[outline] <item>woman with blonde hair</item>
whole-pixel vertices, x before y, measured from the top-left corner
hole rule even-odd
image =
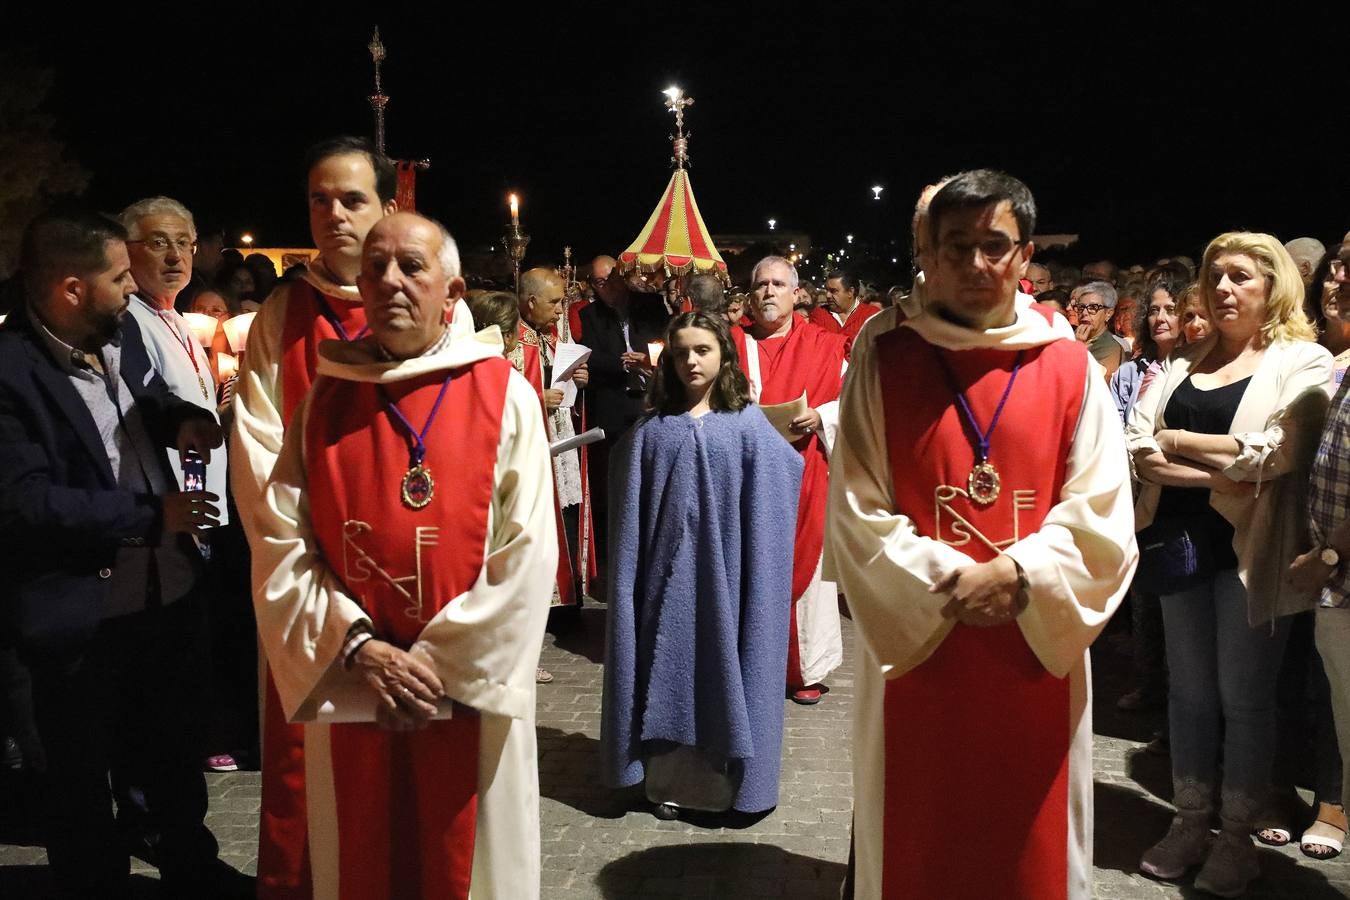
[[[1269,783],[1275,746],[1275,688],[1291,614],[1313,607],[1315,598],[1283,581],[1288,564],[1307,547],[1306,483],[1326,409],[1331,360],[1303,312],[1303,282],[1294,261],[1275,237],[1261,233],[1229,232],[1212,240],[1200,266],[1200,294],[1215,333],[1171,356],[1131,413],[1126,441],[1142,486],[1136,511],[1142,570],[1156,575],[1163,609],[1170,680],[1169,718],[1176,815],[1166,836],[1143,854],[1140,870],[1159,879],[1176,879],[1203,862],[1195,887],[1224,897],[1239,897],[1261,872],[1250,832]],[[1210,847],[1209,826],[1215,788],[1220,787],[1222,831]],[[1215,783],[1222,749],[1222,785]]]

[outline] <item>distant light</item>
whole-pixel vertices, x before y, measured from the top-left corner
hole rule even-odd
[[[795,251],[796,247],[795,243],[790,243],[789,248],[791,251]]]
[[[767,220],[768,227],[770,231],[774,230],[776,226],[776,219],[771,218]]]
[[[678,100],[682,94],[682,89],[673,85],[661,92],[673,100]]]
[[[875,185],[871,187],[871,189],[874,195],[874,200],[878,200],[881,198],[881,194],[884,188],[879,185]]]
[[[253,236],[248,233],[242,233],[240,239],[243,244],[247,246],[251,246],[253,244],[254,240]]]
[[[846,242],[850,244],[853,242],[854,238],[855,237],[851,234],[847,234],[849,235],[846,235]]]
[[[897,258],[893,257],[892,259],[892,263],[895,264],[899,263],[898,262]]]

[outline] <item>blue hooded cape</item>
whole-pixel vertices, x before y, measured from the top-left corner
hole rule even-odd
[[[649,415],[615,446],[610,463],[609,600],[601,743],[605,780],[612,787],[630,786],[644,780],[643,741],[660,741],[693,746],[719,755],[744,771],[732,807],[746,813],[776,807],[781,760],[794,534],[803,463],[799,454],[773,429],[757,406],[734,412],[709,412],[697,420],[689,415]]]

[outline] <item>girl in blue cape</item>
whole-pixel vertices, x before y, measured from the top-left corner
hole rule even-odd
[[[606,783],[623,788],[642,782],[659,818],[675,818],[680,808],[755,813],[776,807],[781,760],[794,532],[803,461],[753,403],[724,321],[695,311],[677,316],[670,324],[648,398],[652,410],[616,445],[611,464],[609,602],[601,742]]]

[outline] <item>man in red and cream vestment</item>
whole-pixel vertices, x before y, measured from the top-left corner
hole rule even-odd
[[[230,450],[231,485],[239,516],[254,553],[261,546],[255,520],[263,505],[263,495],[291,419],[315,378],[320,342],[333,339],[350,340],[364,336],[367,324],[356,285],[362,243],[371,227],[393,209],[397,175],[392,163],[377,153],[368,139],[338,138],[316,145],[308,154],[308,199],[311,234],[319,253],[302,278],[278,288],[258,311],[249,333],[233,406],[236,421]],[[304,785],[304,732],[299,726],[287,725],[272,679],[263,677],[262,791],[257,874],[261,900],[307,900],[311,898]],[[456,306],[455,327],[473,329],[466,306]],[[255,592],[269,573],[254,565]]]
[[[872,317],[881,312],[881,307],[875,304],[862,302],[860,296],[861,287],[857,278],[848,272],[836,271],[828,274],[825,282],[826,302],[811,309],[809,320],[828,332],[845,335],[847,345],[851,346],[863,325]]]
[[[465,288],[454,243],[438,224],[411,213],[396,213],[369,230],[360,282],[371,335],[361,341],[322,343],[315,385],[294,416],[257,520],[256,567],[270,574],[254,598],[262,640],[288,720],[304,722],[307,802],[314,896],[326,900],[415,900],[437,898],[538,898],[540,852],[534,677],[557,559],[549,452],[535,392],[504,358],[498,329],[470,332],[450,328],[445,317]]]
[[[786,684],[795,702],[810,704],[820,701],[823,679],[842,663],[842,645],[836,584],[821,577],[821,560],[829,471],[829,454],[838,420],[838,400],[845,363],[843,341],[792,314],[797,277],[796,269],[784,258],[771,256],[759,261],[752,274],[751,314],[754,323],[748,331],[732,329],[742,367],[749,381],[751,398],[763,406],[794,402],[805,396],[805,411],[792,421],[793,446],[803,456],[805,467],[801,485],[793,563],[791,624]]]
[[[506,356],[534,388],[539,397],[548,439],[552,442],[574,437],[573,408],[564,407],[564,388],[552,387],[553,366],[559,340],[558,325],[563,309],[565,286],[562,276],[554,269],[539,266],[521,274],[519,316],[516,346]],[[553,602],[554,606],[574,606],[579,604],[582,591],[596,573],[594,554],[590,545],[591,534],[584,451],[579,449],[560,454],[553,459],[559,540],[559,561]],[[577,388],[584,388],[589,376],[584,363],[571,379]]]
[[[1121,600],[1137,561],[1124,443],[1096,365],[1051,314],[1017,293],[1017,280],[1033,250],[1034,203],[1026,186],[1004,174],[981,170],[954,178],[932,201],[930,229],[936,260],[924,311],[874,339],[853,356],[833,455],[826,567],[845,591],[861,640],[855,725],[855,898],[1088,898],[1091,894],[1092,805],[1090,695],[1086,650]],[[958,843],[978,845],[978,865],[955,864]]]

